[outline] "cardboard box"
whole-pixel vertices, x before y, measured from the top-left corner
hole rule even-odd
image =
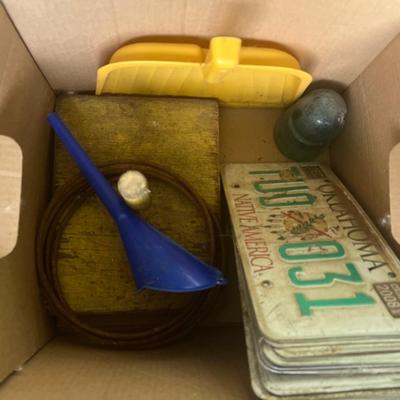
[[[278,0],[167,0],[65,1],[33,0],[29,1],[3,0],[4,8],[0,6],[0,131],[15,157],[10,161],[0,160],[0,176],[12,176],[11,184],[0,188],[0,199],[10,195],[10,187],[14,188],[14,212],[0,208],[0,216],[7,239],[0,248],[0,361],[0,399],[114,399],[253,399],[249,381],[243,334],[239,325],[240,313],[235,282],[231,283],[226,302],[217,308],[211,326],[202,328],[190,338],[169,348],[146,352],[118,352],[78,345],[57,334],[41,304],[34,262],[36,229],[49,197],[50,155],[51,134],[45,117],[53,108],[56,90],[94,90],[97,67],[106,63],[114,50],[131,39],[165,37],[206,44],[210,37],[222,34],[243,37],[246,45],[271,43],[284,47],[298,57],[304,69],[313,74],[317,86],[330,85],[342,89],[349,107],[349,117],[346,130],[324,158],[352,192],[396,250],[387,225],[382,223],[389,211],[388,180],[388,159],[390,150],[400,139],[400,35],[400,3],[396,0],[302,1]],[[275,148],[272,138],[273,125],[282,110],[222,109],[220,126],[221,144],[221,162],[286,161]],[[22,188],[19,182],[20,154],[16,146],[22,149]]]

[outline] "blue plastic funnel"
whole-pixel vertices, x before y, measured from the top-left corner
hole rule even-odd
[[[107,180],[99,171],[56,113],[51,113],[48,117],[49,122],[63,144],[75,161],[79,168],[111,215],[118,227],[138,290],[145,288],[170,292],[188,292],[204,290],[215,286],[224,284],[225,280],[221,271],[203,262],[140,218],[127,206],[119,195],[114,190]]]

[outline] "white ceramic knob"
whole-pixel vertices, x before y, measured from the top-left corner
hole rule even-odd
[[[146,178],[140,171],[129,170],[120,176],[118,183],[118,190],[120,194],[128,205],[132,208],[138,210],[147,208],[150,204],[150,196],[151,192],[148,187],[148,183]]]

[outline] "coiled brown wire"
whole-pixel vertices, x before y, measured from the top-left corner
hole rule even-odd
[[[39,280],[45,304],[51,314],[57,318],[61,324],[87,342],[116,348],[147,349],[165,345],[177,340],[191,331],[210,310],[211,306],[215,303],[219,287],[194,294],[188,303],[170,321],[144,328],[137,328],[124,332],[115,332],[92,326],[82,320],[69,306],[65,299],[58,280],[57,267],[57,255],[59,244],[64,228],[73,214],[93,192],[86,180],[80,175],[63,186],[53,196],[43,218],[37,237],[37,248],[36,257]],[[154,164],[129,161],[119,161],[99,167],[102,174],[111,181],[117,180],[120,175],[130,169],[139,170],[148,177],[161,180],[183,193],[196,207],[204,219],[210,240],[209,251],[209,258],[213,265],[223,268],[223,250],[220,225],[200,196],[179,176]]]

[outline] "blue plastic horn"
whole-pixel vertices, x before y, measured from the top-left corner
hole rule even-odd
[[[150,225],[134,214],[112,187],[107,180],[99,171],[56,113],[51,113],[48,117],[48,121],[63,144],[73,158],[81,171],[111,215],[118,227],[138,290],[145,288],[169,292],[188,292],[204,290],[226,283],[221,271],[203,262]]]

